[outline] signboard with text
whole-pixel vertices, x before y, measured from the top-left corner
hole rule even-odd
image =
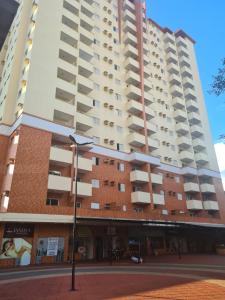
[[[48,238],[47,252],[47,256],[57,256],[58,250],[59,239],[57,238]]]
[[[32,224],[13,223],[12,223],[6,223],[4,229],[4,233],[3,237],[5,238],[26,237],[33,237],[34,229],[34,225]]]

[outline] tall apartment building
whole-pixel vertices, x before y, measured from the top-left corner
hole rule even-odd
[[[195,41],[182,30],[174,32],[157,24],[146,16],[145,3],[139,0],[79,0],[20,0],[19,8],[0,55],[0,185],[1,191],[0,238],[5,249],[8,238],[21,239],[30,250],[31,263],[70,259],[71,249],[74,181],[70,179],[77,164],[72,164],[73,153],[68,136],[74,133],[78,141],[94,141],[94,145],[79,150],[78,172],[77,207],[78,222],[76,259],[108,258],[110,248],[120,247],[126,252],[135,251],[136,242],[141,243],[142,255],[150,255],[153,248],[162,253],[172,250],[178,241],[183,252],[210,250],[217,239],[215,234],[209,236],[207,230],[198,231],[202,224],[206,228],[221,226],[225,221],[225,202],[221,179],[211,138],[194,48]],[[1,254],[0,265],[14,263]],[[52,242],[57,249],[52,255],[48,250]],[[203,241],[208,241],[203,249]]]

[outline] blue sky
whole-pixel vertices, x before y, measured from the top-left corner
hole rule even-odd
[[[225,133],[225,95],[218,98],[217,96],[207,94],[212,80],[212,75],[216,73],[218,68],[221,64],[222,57],[225,57],[225,0],[146,0],[147,8],[147,15],[158,23],[163,27],[168,27],[174,31],[177,29],[182,29],[190,35],[196,42],[196,52],[200,75],[208,112],[210,125],[214,142],[217,143],[219,134]]]

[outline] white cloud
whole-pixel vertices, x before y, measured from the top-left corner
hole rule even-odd
[[[219,168],[221,173],[224,189],[225,187],[225,144],[223,143],[216,143],[218,144],[214,144],[216,154],[218,162]]]

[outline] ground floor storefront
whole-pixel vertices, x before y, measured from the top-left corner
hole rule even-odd
[[[196,253],[216,253],[217,247],[225,243],[225,230],[198,226],[183,225],[147,224],[131,222],[101,221],[90,221],[80,220],[77,225],[75,245],[75,255],[76,261],[87,261],[94,260],[98,261],[109,260],[117,260],[128,259],[133,256],[149,257],[163,255],[176,255]],[[23,265],[66,263],[71,262],[73,241],[72,232],[72,224],[38,223],[1,223],[0,228],[0,267]]]

